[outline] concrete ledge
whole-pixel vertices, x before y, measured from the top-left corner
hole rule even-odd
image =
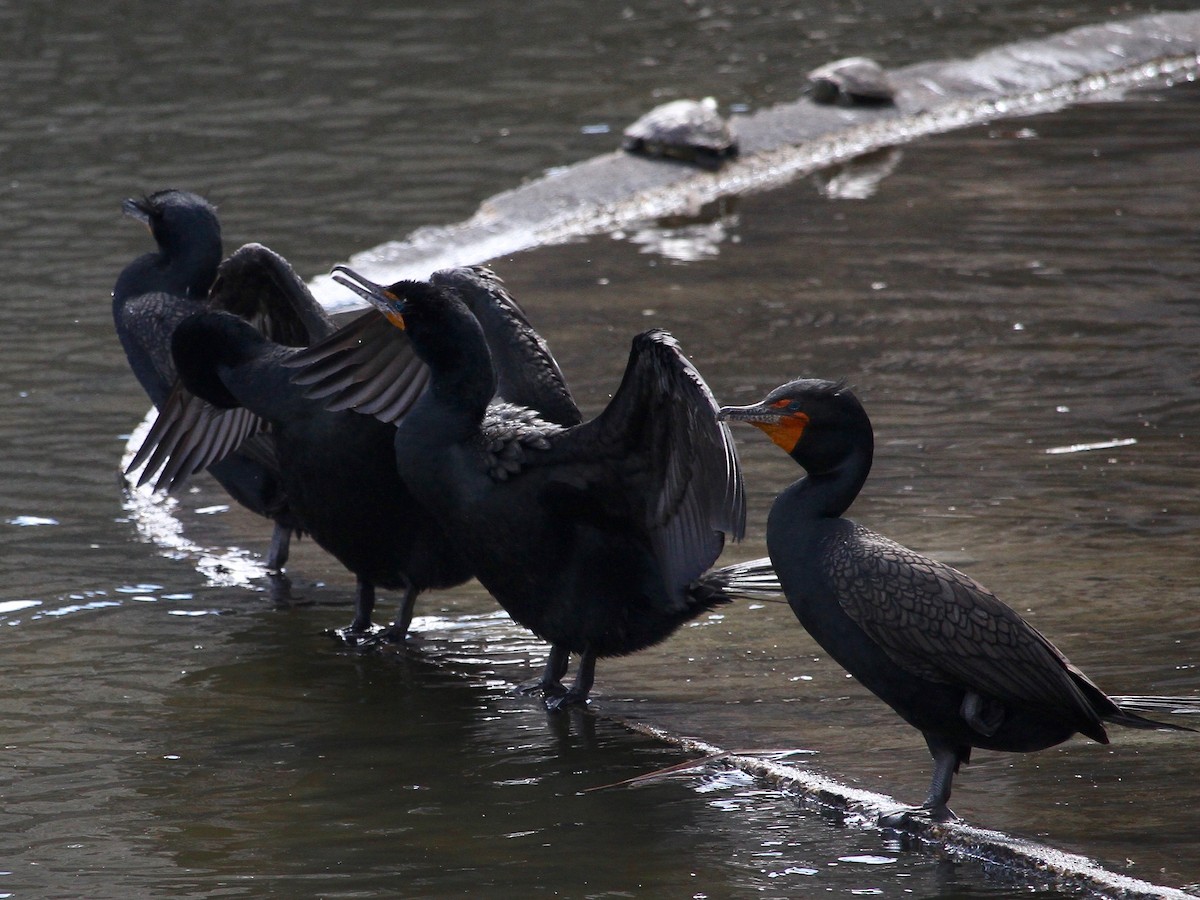
[[[1116,900],[1164,900],[1194,900],[1194,894],[1112,872],[1088,858],[999,832],[982,829],[960,820],[941,824],[911,819],[898,831],[906,837],[912,849],[980,862],[989,874],[1021,884],[1022,888],[1044,888]],[[875,829],[878,816],[904,805],[892,797],[846,786],[818,773],[764,758],[728,751],[700,740],[680,736],[643,723],[606,715],[601,710],[596,713],[630,730],[665,742],[688,752],[705,754],[696,766],[719,764],[734,767],[789,792],[803,805],[835,813],[847,826]]]
[[[533,181],[485,200],[471,218],[458,224],[421,227],[403,240],[389,242],[355,255],[348,264],[384,284],[403,278],[423,278],[438,268],[482,263],[497,257],[663,217],[693,213],[717,199],[777,187],[801,175],[925,136],[1001,119],[1046,112],[1090,98],[1117,96],[1130,88],[1194,77],[1200,68],[1200,11],[1157,15],[1075,29],[1049,38],[1013,43],[964,59],[916,64],[889,72],[898,93],[894,108],[847,108],[816,105],[805,98],[732,119],[741,141],[741,155],[716,173],[677,163],[649,160],[616,151],[549,172]],[[309,284],[320,301],[336,311],[358,307],[361,302],[324,275]]]

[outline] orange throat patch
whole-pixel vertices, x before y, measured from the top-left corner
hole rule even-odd
[[[789,415],[782,415],[774,421],[754,421],[750,423],[763,431],[775,443],[790,455],[801,438],[810,418],[805,413],[794,413]]]

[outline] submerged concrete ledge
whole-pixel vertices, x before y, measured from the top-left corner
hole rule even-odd
[[[977,827],[960,820],[940,824],[912,819],[896,830],[917,844],[913,849],[979,862],[992,875],[1029,887],[1049,889],[1114,900],[1196,900],[1194,894],[1113,872],[1086,857],[1002,833]],[[875,828],[879,814],[893,811],[904,805],[890,796],[848,787],[818,773],[765,758],[732,752],[696,739],[679,736],[647,724],[606,715],[601,710],[597,714],[632,731],[649,736],[689,752],[705,754],[695,765],[729,765],[793,794],[801,804],[835,813],[853,827]]]
[[[562,168],[484,201],[472,218],[457,224],[421,227],[403,240],[389,242],[353,256],[348,263],[375,281],[387,283],[404,278],[423,278],[438,268],[482,263],[497,257],[663,217],[693,213],[720,198],[774,188],[802,175],[925,136],[1005,118],[1048,112],[1090,98],[1115,97],[1135,87],[1195,78],[1200,66],[1200,11],[1156,15],[1078,28],[1054,36],[1005,45],[969,58],[915,64],[888,73],[898,91],[894,108],[848,108],[818,105],[805,98],[732,119],[742,144],[740,157],[713,173],[678,163],[649,160],[616,151]],[[315,296],[332,310],[351,309],[362,304],[325,275],[310,282]],[[796,91],[801,89],[804,73],[796,72]]]

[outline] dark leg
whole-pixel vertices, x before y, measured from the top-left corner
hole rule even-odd
[[[330,633],[334,636],[350,644],[360,644],[363,638],[369,637],[373,633],[372,614],[375,603],[375,588],[373,583],[360,578],[357,582],[355,596],[355,612],[354,617],[350,625],[343,628],[335,629]]]
[[[355,633],[366,633],[372,630],[372,615],[375,603],[375,588],[372,582],[359,578],[356,585],[355,602],[355,614],[348,631]]]
[[[596,659],[595,653],[589,650],[582,654],[573,685],[568,691],[547,701],[546,705],[548,710],[557,710],[572,705],[585,705],[589,694],[594,682]]]
[[[403,642],[407,636],[414,612],[418,592],[411,582],[405,579],[403,596],[399,611],[396,618],[379,636],[382,641]]]
[[[936,822],[943,822],[957,818],[947,805],[950,797],[953,777],[958,770],[961,762],[969,760],[970,747],[960,747],[925,733],[925,738],[933,759],[934,767],[928,795],[920,807],[903,809],[881,815],[878,820],[881,825],[895,827],[901,825],[907,816],[915,814],[924,815]]]
[[[271,543],[265,568],[274,573],[282,573],[289,556],[291,531],[288,527],[275,523]]]
[[[960,756],[956,747],[926,737],[934,763],[934,769],[928,794],[920,808],[928,811],[934,821],[945,821],[956,818],[947,804],[951,794],[952,780],[959,767]]]
[[[552,645],[543,674],[540,679],[519,685],[517,689],[520,693],[531,693],[541,690],[545,696],[554,696],[564,694],[565,690],[560,681],[566,673],[569,664],[570,652],[567,648],[556,645]]]

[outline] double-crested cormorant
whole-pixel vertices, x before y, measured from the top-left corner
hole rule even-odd
[[[214,208],[200,196],[179,190],[161,190],[142,199],[125,199],[123,211],[149,226],[158,249],[137,258],[122,271],[113,290],[113,321],[131,368],[156,408],[163,407],[177,379],[170,351],[171,337],[179,323],[194,313],[210,309],[225,309],[258,322],[278,340],[301,345],[332,332],[332,324],[315,301],[303,309],[288,305],[264,306],[259,301],[282,296],[268,291],[248,291],[210,295],[221,262],[222,248],[220,226]],[[267,562],[269,570],[281,570],[286,563],[291,533],[300,528],[279,479],[269,436],[260,435],[210,468],[210,472],[238,503],[276,522]],[[257,253],[251,245],[238,251],[243,263],[250,262]]]
[[[419,592],[461,584],[472,571],[437,522],[407,488],[397,472],[394,444],[397,424],[426,386],[429,371],[414,355],[405,336],[373,310],[312,347],[300,351],[271,342],[247,322],[220,312],[191,317],[178,326],[171,347],[181,380],[191,393],[226,413],[216,414],[198,404],[168,403],[146,442],[156,447],[150,469],[165,459],[164,477],[175,483],[207,461],[206,449],[236,446],[235,430],[243,428],[247,411],[254,430],[269,428],[275,444],[281,479],[299,520],[312,538],[357,576],[354,621],[338,633],[352,641],[371,634],[376,586],[405,591],[399,615],[382,637],[400,641],[407,632]],[[500,388],[566,425],[579,421],[579,413],[551,355],[494,274],[484,269],[455,269],[433,274],[432,282],[453,287],[468,299],[507,375]],[[257,270],[237,268],[224,264],[214,292],[238,292],[259,277]],[[297,278],[292,289],[309,293]]]
[[[1137,728],[1190,730],[1145,719],[1125,709],[1099,689],[1044,636],[977,582],[951,567],[921,555],[842,517],[865,483],[872,462],[874,430],[858,398],[840,383],[799,379],[773,390],[759,404],[721,409],[721,418],[744,421],[761,429],[807,471],[807,475],[777,495],[766,527],[769,553],[790,604],[801,623],[830,656],[923,734],[935,764],[928,796],[918,810],[905,810],[884,818],[894,824],[906,813],[922,810],[938,821],[954,817],[947,806],[953,777],[975,748],[1026,753],[1056,745],[1078,732],[1106,744],[1105,721]]]
[[[716,401],[670,335],[656,329],[636,337],[622,384],[603,413],[586,423],[566,428],[548,422],[526,407],[490,405],[497,378],[480,324],[453,289],[419,282],[398,282],[385,289],[340,266],[340,281],[374,304],[409,335],[415,352],[430,367],[431,386],[396,429],[398,469],[415,494],[439,519],[482,583],[515,620],[552,644],[544,675],[527,688],[541,689],[550,708],[585,702],[593,682],[596,658],[634,652],[664,639],[685,622],[727,599],[727,575],[706,571],[721,552],[726,532],[740,538],[745,520],[740,467],[727,428],[716,421]],[[561,685],[573,651],[582,657],[571,689]]]

